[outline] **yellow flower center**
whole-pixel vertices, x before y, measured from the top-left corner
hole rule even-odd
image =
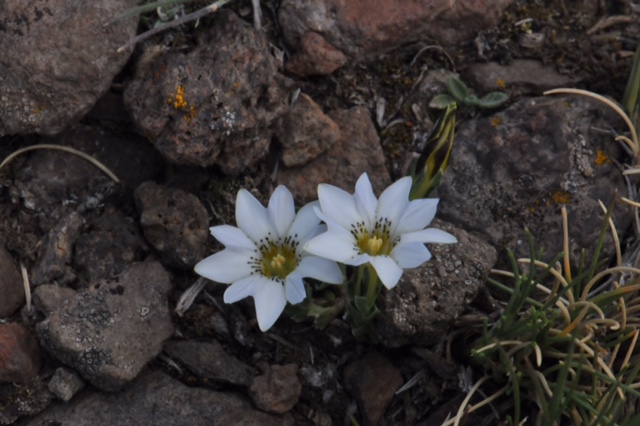
[[[279,245],[274,243],[261,247],[263,256],[260,263],[261,271],[264,276],[270,278],[284,279],[297,267],[298,261],[295,250],[290,244],[286,244]]]
[[[356,236],[356,244],[361,253],[373,256],[380,255],[389,255],[397,241],[391,239],[389,222],[383,219],[378,221],[371,232],[364,227],[364,223],[359,223],[353,226],[352,235]]]

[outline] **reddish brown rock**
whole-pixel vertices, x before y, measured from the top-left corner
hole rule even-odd
[[[308,202],[317,199],[317,186],[321,183],[327,183],[338,186],[350,192],[354,192],[355,182],[362,173],[367,172],[375,192],[379,195],[391,182],[390,177],[385,165],[385,159],[376,130],[368,110],[363,107],[356,107],[348,110],[336,110],[327,115],[341,128],[341,137],[323,154],[301,168],[293,168],[281,170],[278,176],[278,182],[287,186],[299,202]]]
[[[298,368],[297,364],[289,364],[287,365],[279,365],[269,366],[264,374],[255,378],[249,390],[249,393],[255,405],[260,409],[271,413],[282,414],[287,412],[293,408],[298,401],[302,390],[302,386],[297,376]]]
[[[286,71],[296,76],[303,77],[316,75],[325,76],[331,74],[337,69],[343,66],[348,62],[348,58],[339,50],[326,41],[323,36],[315,32],[309,31],[302,36],[298,50],[286,65]]]
[[[345,386],[348,392],[356,398],[365,425],[375,425],[379,424],[387,407],[391,401],[395,393],[403,383],[402,375],[396,367],[378,352],[371,352],[361,359],[350,364],[346,367],[344,372]]]
[[[302,166],[318,156],[339,139],[340,131],[337,124],[322,112],[321,108],[306,94],[301,94],[288,113],[284,116],[280,125],[276,127],[275,133],[283,147],[282,160],[286,167]]]
[[[471,39],[477,31],[494,26],[497,22],[502,12],[514,0],[426,0],[422,1],[408,0],[310,0],[302,2],[298,0],[284,0],[279,11],[279,19],[287,42],[298,49],[302,44],[305,34],[312,32],[318,33],[334,48],[357,60],[378,55],[407,43],[425,39],[429,39],[437,44],[448,45]]]
[[[36,339],[24,326],[16,323],[0,324],[0,383],[13,382],[24,382],[36,376],[40,370],[41,360],[41,355],[40,348]]]
[[[81,118],[108,89],[114,77],[128,61],[132,49],[119,53],[116,49],[136,34],[138,19],[133,17],[104,25],[111,19],[136,4],[134,0],[99,0],[88,2],[77,0],[51,0],[43,1],[4,0],[1,5],[0,36],[0,51],[3,57],[0,72],[0,135],[35,133],[55,134],[61,131],[69,124]]]
[[[18,267],[13,260],[10,255],[4,247],[0,246],[0,318],[5,318],[10,316],[25,303],[25,295],[21,275]]]
[[[267,155],[272,135],[271,123],[288,110],[288,80],[279,73],[265,36],[232,12],[221,11],[216,18],[216,25],[201,32],[198,46],[186,53],[181,50],[163,52],[140,63],[134,78],[124,94],[125,103],[135,123],[167,160],[175,163],[205,167],[215,164],[228,174],[237,174],[255,164]]]

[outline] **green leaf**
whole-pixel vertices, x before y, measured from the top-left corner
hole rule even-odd
[[[460,101],[464,101],[469,95],[468,89],[464,83],[454,76],[450,76],[446,84],[448,89],[450,93],[456,100]]]
[[[485,108],[494,108],[498,107],[503,104],[508,100],[509,96],[502,92],[491,92],[475,102],[477,106]]]
[[[445,109],[451,105],[455,103],[455,100],[450,96],[446,94],[442,94],[434,97],[429,104],[430,109],[431,108],[440,109]]]

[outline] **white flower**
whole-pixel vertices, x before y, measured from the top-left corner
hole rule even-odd
[[[376,271],[383,285],[389,289],[396,286],[405,268],[415,268],[431,258],[431,254],[423,243],[453,243],[458,242],[454,236],[444,231],[432,228],[424,229],[432,221],[437,210],[438,199],[420,199],[409,201],[409,197],[412,181],[410,177],[405,177],[395,182],[382,193],[379,200],[375,197],[366,172],[357,180],[355,193],[352,195],[336,187],[321,183],[318,188],[318,193],[321,209],[316,208],[316,213],[328,225],[328,231],[309,241],[304,247],[309,253],[349,265],[357,266],[369,262]]]
[[[283,185],[274,190],[267,209],[246,190],[240,190],[237,195],[236,206],[236,220],[238,227],[227,225],[214,226],[210,229],[213,236],[225,245],[225,249],[199,262],[194,268],[198,274],[211,280],[231,285],[224,293],[224,303],[233,303],[249,296],[254,298],[258,323],[261,330],[265,331],[273,325],[284,309],[287,301],[293,304],[301,303],[306,296],[303,277],[310,277],[331,284],[341,284],[344,278],[337,264],[327,259],[309,255],[301,249],[307,241],[320,233],[325,229],[314,211],[317,202],[306,205],[296,214],[292,195]]]

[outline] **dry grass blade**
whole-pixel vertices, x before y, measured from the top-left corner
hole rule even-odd
[[[30,313],[32,309],[31,304],[31,296],[30,285],[28,276],[27,271],[23,264],[21,263],[20,262],[20,266],[25,296],[27,312],[29,312]]]
[[[131,39],[125,44],[117,49],[117,52],[121,52],[136,45],[139,42],[167,29],[181,25],[188,22],[196,20],[208,14],[213,13],[220,9],[223,6],[232,0],[220,0],[197,11],[174,20],[165,24],[159,25],[156,27]]]
[[[17,150],[5,158],[0,165],[0,169],[1,169],[22,153],[34,150],[45,149],[51,149],[66,152],[80,157],[90,162],[102,171],[114,181],[114,182],[119,183],[120,181],[105,165],[93,157],[73,148],[59,145],[49,144],[37,144],[39,145],[34,145]]]
[[[554,89],[543,93],[544,95],[559,94],[577,94],[590,97],[604,103],[615,111],[626,123],[631,133],[632,139],[630,140],[622,135],[615,140],[621,140],[625,142],[633,152],[635,157],[637,157],[640,151],[640,144],[635,127],[626,113],[617,105],[612,101],[603,96],[594,93],[589,91],[578,89],[562,88],[560,89]]]

